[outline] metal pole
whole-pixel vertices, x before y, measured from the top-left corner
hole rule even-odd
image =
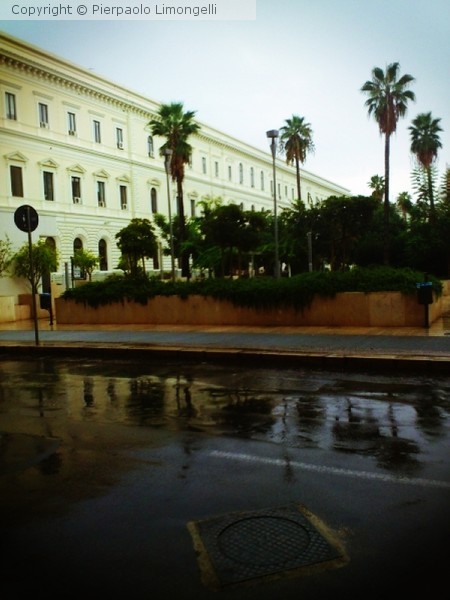
[[[312,233],[310,230],[308,233],[307,231],[308,251],[308,256],[309,272],[312,272],[313,268],[312,257]]]
[[[29,253],[30,271],[31,278],[32,296],[32,307],[34,323],[35,339],[35,343],[37,347],[39,344],[39,335],[37,314],[36,291],[34,272],[32,245],[31,227],[30,208],[31,207],[27,206],[27,221]]]
[[[168,209],[169,228],[170,234],[170,242],[171,264],[171,273],[172,281],[175,281],[175,262],[174,255],[173,232],[173,226],[171,212],[171,206],[170,185],[169,178],[170,168],[170,164],[171,158],[173,153],[172,150],[167,148],[165,151],[165,166],[167,187]]]
[[[276,139],[278,136],[278,130],[271,130],[266,133],[267,137],[271,139],[271,146],[273,169],[273,187],[274,209],[274,226],[275,248],[275,277],[279,278],[280,276],[279,251],[278,234],[277,202],[276,170],[275,160],[276,154]]]

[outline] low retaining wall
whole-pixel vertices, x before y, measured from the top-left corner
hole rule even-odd
[[[55,298],[55,316],[58,324],[110,324],[125,325],[129,324],[182,325],[288,326],[405,327],[423,327],[425,323],[425,306],[419,305],[415,295],[405,295],[398,292],[381,292],[371,293],[351,292],[338,294],[333,298],[315,298],[312,304],[302,311],[286,308],[267,310],[259,310],[236,306],[229,302],[198,296],[191,296],[186,299],[175,297],[157,297],[148,301],[145,305],[127,301],[102,306],[95,308],[62,298]],[[434,303],[428,306],[430,324],[442,315],[442,298],[434,298]]]

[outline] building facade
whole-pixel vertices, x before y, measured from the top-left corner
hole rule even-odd
[[[38,212],[39,224],[33,235],[33,242],[43,238],[56,246],[60,263],[55,279],[67,286],[67,266],[77,247],[88,250],[101,257],[97,276],[115,271],[120,255],[114,235],[134,218],[150,218],[157,213],[168,215],[168,198],[170,194],[173,216],[175,208],[175,185],[170,181],[168,194],[164,162],[158,152],[164,140],[152,138],[148,123],[156,115],[159,104],[152,100],[58,57],[11,36],[0,34],[0,128],[1,150],[0,175],[0,240],[7,235],[16,249],[27,241],[27,235],[14,226],[14,213],[21,205],[30,205]],[[185,212],[188,217],[199,213],[199,202],[207,198],[221,198],[223,202],[240,204],[246,209],[273,209],[272,157],[268,148],[266,153],[207,125],[199,122],[201,130],[189,140],[193,148],[191,164],[187,166],[184,187]],[[348,194],[349,190],[302,169],[302,195],[312,204],[332,195]],[[296,197],[295,169],[277,158],[277,193],[279,209],[288,206]],[[149,268],[170,270],[170,259],[161,254]],[[4,277],[0,282],[0,294],[6,284]]]

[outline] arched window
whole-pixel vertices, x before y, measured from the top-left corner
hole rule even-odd
[[[77,238],[74,239],[73,246],[74,253],[78,250],[82,250],[83,248],[83,244],[81,239],[77,237]]]
[[[108,269],[107,254],[107,244],[105,240],[104,239],[100,239],[98,245],[99,267],[100,271],[107,271]]]
[[[51,276],[49,271],[42,272],[42,293],[51,293]],[[56,243],[53,237],[47,237],[45,240],[45,244],[50,248],[56,253]]]
[[[157,201],[157,192],[155,188],[151,188],[151,208],[152,214],[156,214],[158,212]]]
[[[150,134],[147,139],[148,151],[148,156],[152,158],[154,157],[154,147],[153,138]]]

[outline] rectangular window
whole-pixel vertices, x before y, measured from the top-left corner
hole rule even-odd
[[[202,170],[203,174],[206,174],[207,170],[207,166],[206,159],[205,157],[202,157]]]
[[[239,163],[239,183],[242,184],[243,184],[244,177],[243,172],[243,164],[241,163]]]
[[[278,198],[281,198],[281,185],[279,182],[277,186],[278,188]]]
[[[75,113],[71,112],[67,112],[68,118],[68,131],[69,135],[75,135],[76,133],[76,117]]]
[[[6,118],[12,120],[17,120],[16,102],[16,98],[15,94],[14,94],[7,92],[5,94],[6,114]]]
[[[265,172],[261,171],[260,176],[260,180],[261,190],[264,191],[264,173]]]
[[[45,200],[53,201],[54,199],[53,173],[44,171],[43,173],[44,195]]]
[[[10,166],[11,190],[12,196],[19,197],[24,197],[23,187],[22,168],[17,166]]]
[[[191,217],[195,217],[196,207],[195,199],[191,199],[190,202],[191,213]]]
[[[77,204],[81,204],[81,182],[80,178],[76,176],[72,176],[71,178],[71,182],[72,194],[73,203]]]
[[[120,198],[121,208],[122,210],[126,210],[128,205],[127,202],[127,187],[124,185],[120,185]]]
[[[215,177],[219,177],[219,162],[217,161],[215,161]]]
[[[255,168],[251,167],[250,171],[251,187],[253,188],[255,187],[254,178],[254,169]]]
[[[105,182],[101,181],[97,181],[97,194],[98,206],[101,207],[105,207],[106,205],[105,186]]]
[[[100,121],[96,120],[93,121],[94,135],[94,141],[97,143],[101,143],[101,126]]]
[[[228,177],[229,181],[232,181],[232,168],[230,164],[228,167]]]
[[[49,122],[48,117],[48,108],[47,104],[43,103],[39,103],[38,105],[39,119],[40,127],[44,128],[48,127]]]
[[[120,128],[116,128],[116,140],[117,146],[119,149],[123,149],[124,146],[123,141],[123,130]]]

